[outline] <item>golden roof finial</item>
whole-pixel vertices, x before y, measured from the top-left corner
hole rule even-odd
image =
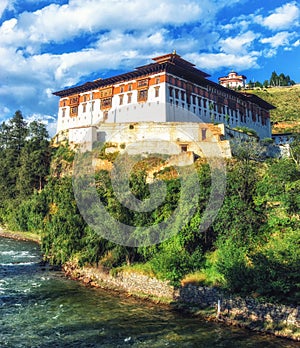
[[[175,49],[174,48],[172,54],[175,55],[177,54]]]

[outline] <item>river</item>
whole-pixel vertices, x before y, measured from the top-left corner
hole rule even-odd
[[[160,347],[235,347],[239,348],[248,347],[297,347],[296,343],[271,336],[257,334],[241,329],[206,322],[198,318],[191,318],[155,305],[98,289],[85,287],[81,283],[66,279],[61,272],[46,269],[40,265],[41,255],[37,244],[4,238],[0,238],[0,347],[22,348],[83,347],[149,347],[153,348]]]

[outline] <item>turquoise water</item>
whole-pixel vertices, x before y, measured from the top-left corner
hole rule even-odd
[[[39,263],[41,259],[38,245],[32,243],[0,238],[0,347],[28,347],[32,348],[37,347],[45,348],[58,347],[152,347],[253,347],[297,347],[297,343],[268,336],[255,334],[245,330],[205,322],[197,318],[190,318],[177,312],[169,311],[154,305],[97,289],[87,288],[77,282],[66,279],[60,272],[43,268]]]

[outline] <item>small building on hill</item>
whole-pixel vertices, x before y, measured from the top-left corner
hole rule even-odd
[[[246,84],[246,81],[247,77],[243,75],[239,75],[237,72],[233,71],[228,74],[228,75],[224,77],[220,77],[218,80],[220,85],[228,88],[232,88],[235,89],[241,87],[241,88],[245,88]]]

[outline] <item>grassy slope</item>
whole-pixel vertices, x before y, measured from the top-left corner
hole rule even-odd
[[[276,87],[260,89],[251,90],[247,90],[246,92],[256,94],[256,95],[270,103],[276,107],[276,109],[271,111],[271,120],[273,123],[273,133],[292,132],[300,132],[300,84],[290,87]]]
[[[40,243],[41,239],[41,237],[39,234],[30,232],[15,231],[11,231],[6,229],[1,226],[0,227],[0,237],[10,238],[18,240],[22,240],[33,241],[39,243]]]

